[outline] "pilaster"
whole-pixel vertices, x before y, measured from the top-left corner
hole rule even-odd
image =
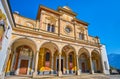
[[[51,58],[51,73],[52,75],[54,70],[53,69],[54,59],[54,55],[52,55]]]
[[[35,57],[35,69],[33,73],[33,77],[36,77],[37,76],[37,72],[38,62],[38,57],[39,51],[37,51]]]
[[[59,65],[58,76],[62,76],[61,65],[61,53],[59,53]]]
[[[68,63],[68,54],[66,57],[66,73],[69,74]]]
[[[76,60],[77,64],[76,62],[77,68],[77,70],[76,75],[80,75],[80,72],[78,59],[78,55],[76,55]]]

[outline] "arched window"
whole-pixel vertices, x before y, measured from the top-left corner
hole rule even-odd
[[[50,61],[50,53],[48,52],[46,52],[46,61]]]

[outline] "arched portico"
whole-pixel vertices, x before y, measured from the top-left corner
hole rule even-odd
[[[62,53],[64,53],[66,55],[65,60],[66,60],[65,64],[66,68],[65,66],[66,74],[75,74],[76,68],[76,52],[75,51],[77,50],[73,49],[75,48],[69,45],[65,45],[62,49]]]
[[[54,43],[50,42],[46,42],[42,44],[39,51],[38,63],[38,67],[37,70],[39,75],[53,74],[57,72],[54,71],[56,71],[55,66],[55,61],[56,63],[55,59],[57,59],[54,57],[58,55],[58,46]]]
[[[80,72],[82,73],[86,73],[90,72],[90,62],[89,58],[90,56],[89,51],[85,48],[81,48],[78,53],[79,57],[79,64]]]
[[[100,53],[96,50],[94,50],[91,52],[92,64],[94,72],[94,73],[98,73],[102,72],[101,63],[101,59],[100,61],[101,57],[100,59]]]
[[[32,75],[32,74],[34,70],[34,57],[36,50],[36,44],[32,41],[28,39],[24,38],[19,38],[21,39],[16,39],[18,40],[14,41],[11,47],[11,52],[9,56],[9,58],[7,62],[6,70],[4,71],[6,71],[6,75],[10,74],[13,75],[13,74],[18,75],[20,74],[25,75]]]

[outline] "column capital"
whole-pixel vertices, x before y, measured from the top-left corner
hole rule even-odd
[[[51,54],[51,57],[54,57],[54,54]]]
[[[39,50],[37,50],[36,53],[39,53]]]
[[[61,55],[63,53],[58,53],[58,55]]]
[[[76,57],[78,58],[79,56],[77,53]]]

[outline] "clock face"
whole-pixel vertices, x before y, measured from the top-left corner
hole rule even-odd
[[[71,31],[71,28],[69,27],[65,27],[65,31],[68,33],[72,32]]]

